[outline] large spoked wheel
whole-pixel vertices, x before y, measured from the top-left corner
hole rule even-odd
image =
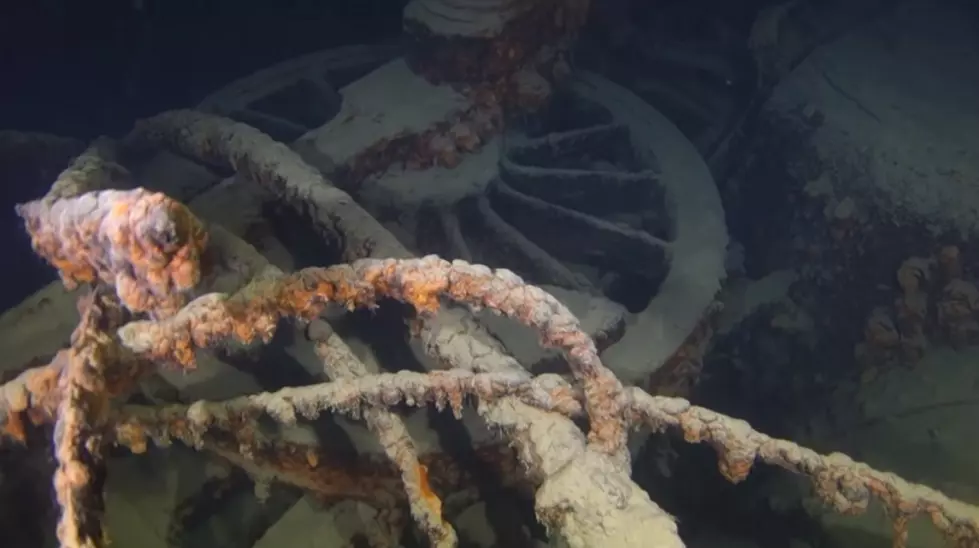
[[[606,350],[605,358],[625,382],[643,382],[687,340],[711,305],[724,275],[723,261],[727,238],[722,205],[711,175],[695,146],[664,116],[630,92],[594,74],[583,74],[557,95],[548,110],[507,131],[496,150],[495,176],[486,177],[487,159],[465,161],[451,173],[434,173],[434,185],[457,200],[405,198],[404,207],[419,206],[417,243],[421,251],[509,268],[535,282],[602,296],[625,306],[632,315],[623,338]],[[384,188],[410,188],[420,178],[409,176],[384,183]],[[447,190],[454,183],[460,190]]]
[[[625,334],[605,350],[603,357],[625,382],[642,384],[694,334],[714,298],[724,274],[724,256],[727,240],[722,206],[712,177],[696,146],[665,116],[630,91],[594,74],[581,73],[559,92],[545,111],[509,126],[504,134],[464,157],[458,166],[411,169],[396,161],[389,170],[360,183],[355,198],[415,251],[509,268],[533,282],[624,305],[630,314]],[[201,108],[247,122],[288,143],[336,116],[342,98],[335,90],[397,56],[396,48],[358,47],[321,52],[271,67],[232,84],[202,101]],[[391,104],[387,117],[397,118],[398,104]],[[343,124],[331,136],[343,140]]]

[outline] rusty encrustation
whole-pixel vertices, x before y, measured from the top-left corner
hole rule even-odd
[[[358,261],[353,267],[362,273],[363,279],[381,294],[409,303],[422,312],[435,312],[439,307],[440,299],[445,299],[477,309],[490,309],[537,331],[544,346],[562,350],[572,372],[582,385],[590,423],[589,440],[591,445],[608,455],[620,456],[627,437],[620,400],[622,385],[612,372],[603,365],[594,342],[567,307],[547,292],[524,281],[511,271],[501,269],[495,270],[461,261],[450,262],[433,255],[421,259],[401,261]]]
[[[62,548],[96,548],[107,544],[102,522],[105,507],[104,498],[105,465],[103,461],[104,440],[109,416],[109,394],[106,372],[111,365],[119,361],[115,355],[118,348],[108,333],[119,326],[125,317],[115,297],[103,290],[95,290],[79,299],[81,321],[73,334],[67,362],[59,380],[60,401],[58,405],[54,439],[55,455],[58,465],[54,477],[55,491],[61,510],[56,534]]]
[[[48,364],[27,369],[12,379],[0,386],[0,430],[4,435],[21,443],[26,443],[27,437],[26,428],[29,423],[37,424],[53,422],[61,399],[59,384],[61,373],[66,367],[69,355],[69,349],[58,351]]]
[[[496,270],[459,261],[449,262],[432,255],[420,259],[388,260],[363,259],[350,265],[305,269],[291,275],[253,285],[232,297],[210,295],[197,299],[170,319],[157,322],[132,322],[120,330],[120,337],[130,350],[149,359],[172,362],[187,366],[194,364],[194,351],[230,338],[247,343],[257,340],[270,340],[280,319],[287,317],[314,318],[327,304],[338,304],[349,308],[374,306],[378,297],[390,297],[410,304],[423,314],[436,313],[443,298],[478,309],[491,309],[538,331],[543,344],[563,351],[576,378],[582,383],[591,425],[589,441],[604,454],[621,456],[626,437],[620,398],[623,386],[600,361],[595,344],[568,309],[550,294],[525,282],[510,271]]]
[[[389,458],[375,455],[364,455],[354,461],[340,458],[326,446],[279,440],[270,440],[255,435],[257,431],[252,422],[230,417],[226,420],[211,422],[204,433],[193,427],[187,413],[192,409],[188,406],[177,406],[164,409],[141,406],[124,406],[114,413],[114,442],[138,454],[145,452],[152,441],[164,447],[175,441],[218,455],[257,478],[273,477],[282,482],[304,489],[324,501],[352,499],[383,507],[407,502],[406,492],[402,483],[403,474]],[[418,454],[418,465],[426,470],[429,495],[453,495],[453,501],[472,501],[476,496],[469,470],[444,453]],[[487,462],[498,463],[504,486],[517,487],[522,486],[523,478],[515,451],[504,443],[473,448],[475,453]]]
[[[124,144],[135,149],[164,147],[211,165],[234,169],[239,175],[262,184],[292,208],[315,229],[320,237],[342,249],[346,260],[368,256],[403,257],[409,254],[402,244],[348,194],[337,188],[318,171],[304,162],[295,151],[251,126],[227,118],[189,110],[173,110],[140,121],[125,139]]]
[[[979,344],[979,283],[962,264],[961,250],[957,246],[947,245],[928,256],[915,256],[905,259],[896,271],[895,276],[899,290],[893,297],[892,304],[873,307],[864,324],[864,339],[854,348],[858,363],[864,367],[863,381],[871,381],[881,370],[900,364],[912,365],[919,363],[927,348],[939,343],[958,348]]]
[[[420,463],[417,449],[402,418],[382,405],[363,410],[363,418],[368,428],[377,438],[386,455],[399,469],[412,516],[426,534],[433,547],[451,547],[457,545],[458,537],[453,527],[443,516],[443,501],[431,488],[426,467]],[[370,373],[365,365],[325,320],[319,319],[311,323],[307,330],[307,336],[314,344],[314,351],[323,364],[324,371],[330,379],[355,379],[369,377]]]
[[[554,377],[536,377],[511,372],[506,375],[492,374],[477,382],[476,375],[456,370],[427,375],[409,373],[353,379],[319,387],[291,388],[279,393],[244,397],[229,402],[132,410],[114,418],[116,441],[141,452],[146,446],[148,437],[165,442],[175,437],[193,446],[207,448],[245,468],[267,467],[275,477],[317,492],[354,497],[390,497],[391,489],[366,489],[364,483],[352,483],[349,475],[324,474],[320,453],[295,447],[281,452],[255,436],[254,406],[287,420],[321,389],[329,401],[312,404],[319,408],[332,405],[352,412],[366,405],[394,405],[404,397],[456,406],[461,399],[453,393],[474,389],[489,400],[507,393],[519,394],[520,401],[547,411],[580,418],[586,406],[572,405],[579,391]],[[286,313],[298,315],[315,312],[328,301],[349,305],[370,304],[381,294],[411,302],[423,312],[436,309],[441,298],[452,298],[472,306],[487,306],[542,329],[545,340],[556,340],[572,357],[583,353],[572,336],[565,341],[560,321],[554,326],[546,317],[563,315],[542,305],[535,291],[517,283],[515,277],[477,266],[429,258],[409,261],[367,261],[330,269],[311,269],[277,280],[260,282],[230,299],[219,295],[204,296],[173,317],[152,322],[132,322],[118,331],[120,340],[127,349],[158,359],[173,357],[174,348],[158,340],[180,340],[205,345],[216,337],[232,336],[253,337],[270,334],[273,321]],[[873,496],[881,500],[893,511],[899,540],[909,519],[924,513],[954,542],[964,546],[979,539],[979,509],[950,499],[933,490],[872,469],[843,455],[821,455],[788,441],[771,438],[752,429],[749,424],[691,404],[683,399],[651,396],[637,388],[629,388],[618,398],[628,424],[679,428],[688,442],[707,441],[721,453],[720,470],[731,481],[743,481],[757,459],[811,477],[822,497],[841,513],[861,512]],[[204,436],[215,428],[232,439],[218,438],[217,447],[207,447],[213,440]],[[242,325],[243,319],[263,319],[264,327]],[[428,468],[419,468],[422,487],[426,489]],[[543,518],[558,522],[568,518],[557,515]],[[567,481],[583,481],[573,474]],[[554,496],[541,490],[536,496]],[[501,385],[492,381],[506,378]]]
[[[683,397],[689,397],[699,381],[703,368],[703,361],[713,338],[717,315],[723,307],[718,301],[707,309],[695,328],[686,338],[683,343],[668,361],[650,375],[646,384],[646,390],[655,395]]]
[[[719,470],[728,481],[737,483],[745,479],[757,460],[809,477],[823,502],[843,515],[862,514],[874,497],[884,505],[895,523],[895,546],[905,546],[908,522],[914,517],[926,515],[953,546],[976,546],[979,541],[979,508],[954,500],[929,487],[909,482],[892,473],[878,471],[841,453],[823,455],[790,441],[771,437],[754,430],[746,421],[729,417],[706,408],[691,405],[687,400],[662,396],[652,396],[635,387],[625,390],[630,424],[645,424],[655,430],[671,427],[679,429],[688,443],[707,442],[719,453]]]
[[[479,376],[457,370],[425,374],[403,372],[342,381],[333,384],[285,389],[277,393],[242,397],[224,402],[204,402],[153,409],[130,408],[116,428],[122,443],[139,451],[146,446],[146,436],[159,440],[180,439],[191,445],[212,450],[213,431],[234,435],[233,447],[247,447],[264,456],[253,461],[290,478],[286,481],[328,496],[368,497],[350,484],[349,474],[365,474],[361,487],[370,486],[374,503],[393,497],[403,500],[400,491],[377,486],[378,475],[351,471],[339,477],[322,467],[331,460],[312,448],[286,444],[272,453],[252,437],[257,413],[270,413],[288,421],[295,411],[282,411],[286,408],[328,407],[355,414],[363,406],[394,404],[407,397],[417,404],[430,401],[453,405],[451,393],[475,388],[482,399],[501,396],[507,391],[525,395],[521,399],[538,408],[571,417],[582,417],[585,409],[561,398],[585,398],[557,377],[483,374]],[[773,438],[755,430],[746,422],[689,403],[681,398],[652,396],[635,387],[625,389],[624,404],[629,424],[644,424],[655,430],[677,428],[690,443],[708,442],[720,453],[720,471],[728,480],[736,483],[745,480],[757,460],[809,477],[823,500],[839,513],[850,514],[864,512],[873,497],[883,502],[901,524],[918,515],[927,515],[956,546],[979,539],[979,509],[950,499],[934,490],[877,470],[841,454],[822,455],[789,441]],[[419,472],[424,478],[430,468],[421,460]],[[533,397],[542,392],[562,397]],[[442,492],[441,481],[435,484]]]
[[[0,387],[0,418],[7,433],[23,439],[23,419],[56,420],[59,470],[56,482],[64,513],[59,535],[64,546],[97,546],[105,540],[99,531],[98,455],[105,429],[114,427],[115,442],[143,451],[149,438],[165,442],[172,438],[212,451],[265,480],[279,479],[328,496],[358,498],[390,508],[404,503],[395,468],[379,483],[360,473],[338,473],[316,448],[270,442],[259,434],[254,408],[283,420],[331,405],[356,413],[397,404],[403,399],[460,408],[463,394],[478,393],[483,415],[515,445],[521,466],[532,470],[537,517],[570,546],[585,548],[612,539],[615,546],[682,546],[673,521],[627,478],[629,470],[614,458],[625,434],[624,424],[679,428],[689,442],[708,441],[721,453],[720,470],[730,481],[742,481],[757,459],[812,477],[820,496],[844,514],[862,511],[872,497],[883,501],[895,518],[896,546],[901,546],[909,519],[926,513],[954,544],[971,546],[979,542],[979,509],[836,454],[823,456],[792,443],[762,435],[745,423],[678,399],[651,396],[636,388],[624,389],[599,360],[594,345],[567,310],[546,293],[508,272],[431,257],[409,260],[366,260],[279,277],[263,277],[231,297],[212,293],[176,311],[181,302],[143,308],[156,314],[152,321],[134,322],[114,331],[119,322],[99,314],[112,308],[87,303],[71,347],[57,354],[51,364],[26,372]],[[147,370],[168,361],[192,363],[194,351],[228,338],[244,340],[269,339],[281,317],[313,318],[327,304],[371,307],[379,297],[391,297],[414,305],[422,322],[438,322],[452,314],[432,315],[445,300],[496,311],[538,330],[544,343],[564,351],[577,379],[574,387],[556,377],[533,377],[509,362],[480,365],[482,353],[451,361],[454,371],[358,378],[213,404],[149,408],[108,415],[109,399]],[[144,304],[160,297],[153,291],[189,289],[195,281],[180,265],[193,264],[203,245],[204,236],[167,197],[137,191],[101,192],[20,206],[36,245],[70,282],[109,282],[122,299]],[[422,502],[437,513],[442,511],[436,468],[421,459],[413,469]],[[298,190],[273,154],[248,166],[292,192]],[[971,292],[959,291],[957,284],[943,313],[945,318],[958,319],[962,299],[971,306]],[[145,284],[146,299],[132,299],[117,275],[129,267],[128,277]],[[565,416],[591,420],[590,444]],[[918,284],[917,271],[907,270],[915,276],[901,276],[902,286]],[[955,279],[954,258],[949,252],[943,265]],[[195,143],[207,149],[211,138],[229,136],[219,131]],[[396,256],[405,254],[394,240],[390,247]],[[446,341],[428,339],[425,344],[434,347]],[[574,431],[563,435],[563,422]]]
[[[396,405],[450,407],[456,416],[461,418],[463,402],[467,397],[476,397],[484,401],[494,400],[509,396],[516,396],[530,405],[549,410],[559,410],[560,397],[554,397],[548,386],[554,382],[548,375],[534,378],[516,372],[476,373],[460,370],[448,370],[423,373],[405,371],[372,375],[298,387],[289,387],[276,391],[243,396],[220,402],[200,401],[190,405],[161,406],[156,410],[163,417],[175,416],[186,417],[187,434],[198,440],[215,424],[251,424],[257,417],[266,416],[284,425],[294,425],[301,418],[313,421],[326,411],[337,412],[355,418],[361,417],[365,411],[378,407],[387,408]],[[557,396],[563,395],[565,390],[557,390]]]
[[[199,261],[207,240],[203,226],[186,207],[162,194],[139,188],[127,191],[112,190],[92,192],[51,202],[43,199],[16,206],[17,213],[24,219],[34,250],[58,270],[66,287],[73,289],[80,284],[101,282],[114,287],[122,303],[132,311],[170,315],[185,303],[185,294],[197,284],[201,275]]]
[[[432,81],[483,85],[490,82],[506,81],[526,67],[553,62],[553,58],[565,51],[586,20],[589,0],[499,0],[494,2],[478,1],[414,0],[405,8],[404,23],[409,42],[408,60],[415,71]]]
[[[68,348],[58,351],[48,363],[27,369],[0,386],[0,434],[22,443],[26,443],[26,429],[29,424],[35,425],[52,423],[56,420],[58,409],[63,397],[63,387],[60,381],[66,371],[72,351]],[[114,362],[105,372],[106,388],[109,397],[114,397],[130,391],[140,379],[144,378],[153,368],[151,363],[130,357],[125,357],[117,354],[118,361]]]

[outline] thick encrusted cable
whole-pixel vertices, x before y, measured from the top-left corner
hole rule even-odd
[[[601,362],[594,341],[582,328],[578,320],[565,305],[544,290],[525,282],[511,271],[470,264],[462,261],[450,262],[434,256],[411,260],[361,260],[353,265],[359,276],[383,295],[405,301],[423,313],[436,312],[442,298],[466,305],[475,310],[490,309],[535,330],[539,334],[542,345],[562,350],[574,375],[583,387],[590,424],[589,444],[612,457],[622,457],[627,436],[621,404],[622,384]]]
[[[364,411],[373,407],[389,408],[401,404],[413,406],[432,405],[452,408],[460,414],[464,398],[473,396],[487,401],[514,394],[538,407],[550,406],[548,393],[535,382],[522,375],[509,373],[474,373],[457,370],[423,373],[407,371],[380,374],[297,387],[287,387],[274,392],[267,392],[238,397],[223,401],[198,401],[189,405],[165,405],[158,408],[158,415],[170,417],[186,417],[188,431],[203,435],[212,423],[249,422],[263,413],[281,424],[292,425],[301,417],[308,420],[314,420],[327,410],[353,417],[361,417]]]
[[[253,127],[228,118],[191,110],[173,110],[139,121],[122,144],[135,149],[165,147],[209,164],[233,169],[241,176],[261,184],[274,193],[312,226],[325,241],[334,242],[343,252],[345,261],[366,256],[405,257],[410,255],[407,249],[370,214],[346,193],[335,187],[317,170],[304,162],[295,151]]]

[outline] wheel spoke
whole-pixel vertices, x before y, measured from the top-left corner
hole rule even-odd
[[[564,157],[584,152],[592,154],[597,150],[606,149],[611,146],[622,145],[629,146],[629,130],[624,124],[600,124],[566,131],[550,133],[543,136],[528,138],[512,137],[508,140],[507,147],[508,154],[518,163],[529,163],[535,158],[558,157]]]
[[[502,250],[512,262],[511,268],[523,272],[540,283],[573,289],[590,294],[597,294],[597,289],[583,276],[576,274],[531,240],[520,231],[508,223],[494,211],[488,199],[483,195],[475,200],[475,211],[473,215],[465,215],[464,218],[474,225],[473,231],[477,231],[491,242],[494,247]]]
[[[624,173],[604,170],[558,169],[520,165],[505,159],[500,163],[501,174],[513,189],[531,196],[581,212],[598,215],[627,210],[662,205],[663,189],[654,170],[635,173]],[[604,195],[604,199],[595,199],[600,195]]]
[[[668,243],[647,233],[628,228],[529,196],[516,192],[501,181],[496,181],[490,187],[490,199],[497,204],[496,211],[510,224],[525,233],[534,234],[540,246],[557,257],[571,262],[587,264],[621,272],[640,272],[650,275],[663,272],[667,269],[669,260]]]

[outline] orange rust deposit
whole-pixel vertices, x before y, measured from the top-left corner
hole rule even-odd
[[[979,282],[962,267],[959,247],[955,246],[943,246],[928,257],[910,257],[903,261],[895,275],[900,290],[890,304],[875,307],[866,319],[863,341],[856,345],[854,352],[860,365],[866,368],[869,373],[898,364],[918,364],[927,348],[937,343],[957,348],[979,344]]]
[[[339,459],[326,448],[290,442],[256,443],[246,431],[231,423],[211,424],[207,428],[215,433],[202,438],[200,430],[191,431],[185,418],[162,415],[126,414],[125,410],[116,422],[114,436],[116,443],[138,453],[144,452],[147,446],[147,434],[151,432],[154,438],[183,441],[191,445],[204,438],[204,447],[230,459],[234,464],[240,457],[233,457],[242,446],[248,448],[248,461],[265,469],[275,471],[285,482],[314,491],[326,502],[352,498],[368,501],[391,499],[401,501],[407,496],[401,486],[400,474],[390,461],[368,456],[351,463]],[[466,470],[446,454],[433,453],[421,455],[417,471],[425,500],[441,515],[441,501],[433,489],[433,482],[441,491],[454,492],[466,489],[473,481]],[[512,449],[503,444],[478,447],[474,453],[482,460],[500,464],[504,486],[518,485],[522,480],[520,466]],[[436,472],[430,477],[430,469]]]
[[[26,432],[23,415],[23,412],[15,411],[8,411],[6,423],[3,425],[2,434],[22,444],[26,444]]]
[[[417,470],[419,478],[419,482],[422,492],[422,496],[428,504],[435,516],[442,516],[442,500],[433,492],[429,479],[428,467],[423,464],[419,464]]]
[[[203,225],[182,205],[161,194],[139,189],[128,191],[100,191],[54,201],[40,200],[17,206],[17,212],[24,220],[35,251],[58,269],[67,287],[98,280],[115,288],[122,302],[130,309],[137,312],[151,312],[166,315],[176,312],[185,302],[184,294],[195,286],[200,279],[199,260],[207,241]]]
[[[539,64],[546,65],[553,61],[544,51],[554,50],[550,57],[562,52],[584,23],[585,17],[580,14],[568,17],[563,16],[569,8],[575,12],[587,12],[587,7],[568,6],[566,0],[542,0],[531,2],[509,2],[507,8],[512,12],[499,30],[474,36],[443,36],[429,28],[423,19],[406,18],[405,25],[409,40],[407,59],[413,69],[435,83],[446,82],[480,84],[495,82],[505,89],[508,78],[525,66]]]

